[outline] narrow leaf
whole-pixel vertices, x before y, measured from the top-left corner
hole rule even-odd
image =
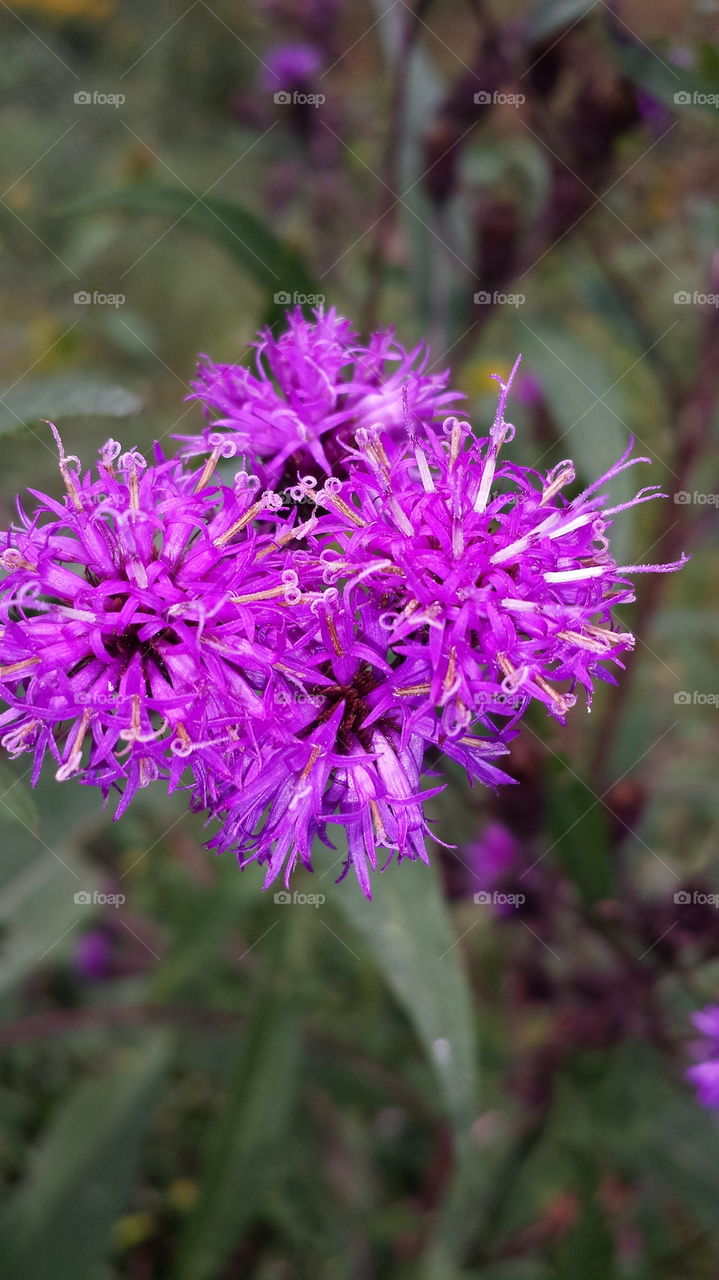
[[[183,188],[172,188],[150,183],[140,183],[111,192],[95,195],[73,203],[62,212],[69,215],[88,214],[116,209],[135,214],[157,215],[206,237],[225,248],[253,279],[273,294],[275,310],[279,312],[294,303],[311,305],[313,299],[320,300],[315,282],[300,255],[276,236],[269,228],[268,222],[242,206],[230,201],[197,195]]]
[[[132,391],[96,378],[74,374],[40,377],[23,383],[5,394],[0,393],[0,432],[11,431],[27,423],[44,419],[59,420],[70,417],[87,416],[124,417],[138,412],[142,406],[142,399]]]
[[[140,1155],[141,1143],[156,1100],[167,1060],[167,1043],[164,1036],[155,1036],[138,1052],[132,1051],[120,1065],[102,1078],[83,1083],[60,1108],[34,1158],[30,1172],[9,1201],[0,1224],[0,1248],[14,1280],[56,1280],[63,1275],[78,1280],[92,1280],[108,1254],[112,1225],[124,1208]]]
[[[239,1053],[229,1075],[225,1100],[209,1135],[201,1181],[201,1197],[178,1247],[177,1280],[213,1280],[218,1276],[238,1239],[260,1204],[272,1178],[282,1166],[282,1149],[287,1137],[288,1121],[299,1074],[299,1029],[298,1012],[275,957],[260,988],[255,1015],[243,1036]]]
[[[437,1078],[443,1105],[458,1135],[464,1135],[475,1117],[478,1071],[469,986],[461,965],[461,955],[435,868],[406,861],[378,881],[373,901],[368,903],[354,879],[348,876],[336,889],[331,899],[357,930],[390,987],[412,1021]]]

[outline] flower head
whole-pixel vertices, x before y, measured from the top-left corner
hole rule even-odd
[[[515,431],[504,415],[513,376],[500,384],[498,411],[488,436],[479,440],[456,416],[437,422],[458,395],[446,389],[446,375],[429,375],[423,348],[407,352],[388,330],[361,344],[346,319],[320,308],[309,322],[296,310],[278,339],[266,332],[257,344],[256,370],[204,364],[194,391],[217,420],[184,451],[205,456],[197,468],[156,451],[152,460],[109,441],[93,474],[66,455],[55,427],[65,494],[61,501],[31,490],[37,506],[0,538],[0,691],[8,707],[0,716],[1,743],[12,753],[34,752],[34,781],[47,754],[55,761],[56,776],[121,791],[118,816],[138,789],[156,778],[191,789],[191,805],[221,824],[209,846],[264,865],[267,885],[301,865],[312,870],[321,845],[331,870],[337,830],[343,837],[342,876],[352,867],[368,897],[373,873],[394,861],[427,859],[428,802],[445,784],[436,772],[444,757],[458,765],[471,781],[493,786],[511,781],[498,765],[517,721],[534,700],[562,721],[582,687],[590,701],[595,679],[608,679],[634,640],[612,620],[613,607],[633,600],[633,573],[673,571],[679,564],[618,566],[608,538],[615,514],[659,496],[655,485],[611,507],[604,484],[639,461],[629,449],[607,474],[570,499],[564,496],[575,470],[567,460],[543,476],[500,455]],[[258,474],[218,480],[218,463],[247,454]]]
[[[616,627],[611,609],[634,599],[631,574],[673,570],[681,564],[619,566],[612,557],[608,535],[615,514],[659,496],[657,485],[640,491],[630,502],[610,507],[603,485],[644,458],[631,458],[631,446],[607,474],[570,500],[562,492],[576,478],[572,462],[562,462],[546,475],[500,459],[500,450],[515,432],[504,416],[510,380],[500,384],[499,408],[488,438],[476,439],[467,423],[449,417],[440,433],[409,420],[405,442],[389,438],[378,428],[357,433],[351,477],[343,483],[329,481],[312,496],[324,510],[315,532],[326,540],[320,553],[327,583],[341,583],[346,596],[380,601],[388,648],[411,665],[416,692],[441,713],[444,733],[456,737],[477,716],[519,717],[533,699],[562,721],[576,699],[576,687],[584,687],[589,704],[595,679],[614,680],[606,664],[621,664],[621,656],[633,646],[633,635]]]
[[[275,495],[258,493],[254,480],[241,471],[233,488],[211,482],[215,460],[233,449],[230,441],[220,440],[203,470],[193,473],[159,455],[153,464],[111,441],[102,449],[96,475],[80,473],[77,459],[67,457],[57,436],[66,495],[61,502],[31,490],[38,508],[5,535],[0,562],[8,572],[0,591],[0,688],[9,708],[0,717],[4,746],[12,753],[34,750],[36,780],[46,751],[54,757],[59,781],[75,775],[107,792],[112,785],[125,787],[120,812],[137,789],[162,774],[176,784],[186,765],[197,763],[202,778],[222,776],[236,750],[250,750],[257,722],[263,718],[273,662],[291,638],[292,612],[287,606],[300,601],[296,575],[281,544],[293,528],[274,518]],[[262,511],[264,532],[259,533],[252,520]]]
[[[436,422],[461,395],[447,389],[448,373],[426,373],[428,353],[421,344],[409,352],[397,342],[391,330],[379,331],[367,345],[360,342],[349,321],[320,306],[313,321],[305,320],[299,307],[288,314],[286,330],[276,337],[267,329],[256,343],[255,373],[239,365],[218,364],[204,358],[192,391],[212,419],[212,432],[225,432],[240,454],[248,455],[266,483],[281,487],[295,483],[299,474],[346,474],[346,453],[358,429],[379,422],[389,434],[403,429],[406,403],[416,419],[424,423]],[[190,455],[207,451],[207,433],[185,440],[185,453]]]
[[[370,871],[384,868],[394,857],[427,860],[425,837],[429,830],[423,806],[443,785],[422,790],[427,748],[437,748],[457,760],[472,778],[489,785],[512,781],[492,763],[507,750],[497,734],[485,739],[466,732],[459,740],[447,741],[436,718],[424,711],[412,688],[412,678],[402,660],[394,667],[387,661],[385,637],[374,607],[368,604],[360,618],[328,593],[316,610],[316,630],[279,665],[274,694],[279,716],[266,742],[262,768],[237,778],[218,807],[225,810],[224,825],[209,847],[237,849],[243,865],[255,859],[267,867],[266,886],[283,873],[287,883],[298,861],[312,871],[312,844],[317,837],[332,849],[331,826],[343,827],[348,850],[342,875],[352,866],[367,897],[371,896]]]
[[[298,41],[292,43],[276,44],[266,51],[260,78],[263,87],[271,92],[301,88],[310,83],[318,73],[322,63],[322,53],[315,45]]]
[[[696,1045],[696,1053],[704,1059],[686,1070],[686,1078],[696,1087],[699,1102],[704,1106],[711,1109],[719,1109],[719,1005],[710,1005],[692,1015],[692,1022],[704,1039]]]

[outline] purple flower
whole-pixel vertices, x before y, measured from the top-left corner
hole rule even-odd
[[[449,373],[427,374],[428,352],[421,344],[409,352],[397,342],[391,329],[376,333],[368,344],[361,344],[349,321],[320,307],[313,322],[304,319],[299,308],[287,315],[287,328],[277,339],[267,329],[256,343],[255,373],[239,365],[217,364],[204,357],[192,392],[212,418],[212,432],[222,430],[235,445],[237,452],[248,456],[267,484],[283,487],[296,483],[298,475],[346,474],[346,457],[357,430],[379,422],[389,434],[403,430],[406,410],[416,421],[426,424],[438,421],[462,395],[446,389]],[[206,453],[209,428],[202,436],[185,439],[186,455]]]
[[[475,439],[467,423],[449,418],[441,435],[429,427],[416,429],[410,416],[407,441],[390,440],[380,428],[357,431],[350,481],[328,480],[321,489],[308,491],[318,506],[326,508],[315,532],[325,540],[320,554],[328,584],[340,584],[347,599],[371,598],[380,610],[388,651],[411,669],[414,690],[428,712],[439,711],[444,734],[457,738],[476,717],[499,716],[517,719],[534,699],[561,721],[576,700],[576,687],[584,687],[589,705],[595,679],[615,681],[607,666],[633,647],[633,635],[615,628],[611,608],[635,599],[629,576],[641,572],[669,572],[682,564],[618,566],[611,555],[608,534],[615,514],[659,496],[656,485],[640,491],[630,502],[610,507],[602,486],[627,468],[648,459],[630,457],[632,445],[609,472],[570,500],[561,491],[576,478],[571,461],[562,462],[546,475],[499,459],[500,449],[515,433],[504,416],[511,378],[501,385],[498,412],[488,438]]]
[[[79,975],[87,981],[101,981],[109,975],[111,967],[111,947],[107,934],[99,929],[84,933],[77,941],[73,956],[73,964]]]
[[[710,1109],[719,1109],[719,1006],[711,1005],[693,1015],[691,1021],[705,1039],[694,1047],[698,1056],[703,1056],[704,1060],[686,1070],[686,1077],[696,1089],[700,1104]]]
[[[312,81],[317,74],[322,64],[322,55],[314,45],[300,42],[274,45],[266,51],[260,77],[263,88],[273,93],[279,90],[290,90],[303,87]]]
[[[427,859],[428,804],[444,785],[433,771],[447,757],[473,782],[494,786],[512,781],[497,766],[516,723],[533,699],[562,721],[583,686],[589,702],[595,679],[607,680],[634,639],[612,621],[612,608],[633,599],[631,574],[676,569],[680,564],[617,566],[607,536],[616,513],[659,496],[655,485],[620,506],[610,506],[603,485],[635,462],[630,448],[606,475],[569,500],[563,492],[574,479],[573,465],[563,461],[546,476],[499,458],[515,429],[504,418],[512,376],[500,386],[498,411],[488,437],[476,440],[465,421],[436,421],[459,395],[446,389],[447,375],[429,375],[425,349],[404,350],[388,329],[361,344],[347,320],[319,308],[312,323],[295,310],[279,339],[266,332],[257,344],[256,370],[204,363],[194,390],[216,421],[185,452],[206,455],[197,469],[156,449],[152,462],[112,441],[102,448],[96,473],[83,473],[55,432],[65,493],[61,501],[30,490],[36,504],[0,540],[0,691],[8,707],[0,716],[1,742],[11,754],[34,752],[33,782],[48,754],[58,777],[121,792],[118,817],[138,790],[156,778],[191,791],[191,806],[220,822],[210,848],[236,850],[243,866],[255,860],[266,869],[265,884],[289,880],[298,863],[311,870],[323,846],[325,869],[353,870],[369,898],[372,873],[394,861]],[[260,476],[239,470],[231,484],[216,477],[219,462],[244,453]],[[483,854],[500,864],[511,852],[490,828]],[[344,850],[335,858],[337,831]]]
[[[516,399],[522,406],[532,409],[543,403],[545,398],[545,393],[542,380],[537,374],[529,372],[523,375],[518,379],[516,389]]]
[[[292,640],[289,604],[301,601],[297,575],[281,542],[292,538],[293,528],[272,516],[280,500],[256,491],[256,481],[240,471],[232,489],[211,480],[216,461],[234,451],[230,440],[215,440],[210,460],[198,474],[158,457],[154,464],[110,441],[102,450],[96,476],[80,474],[78,460],[65,455],[57,436],[66,495],[60,502],[31,489],[38,506],[5,535],[0,562],[8,572],[0,591],[0,688],[9,708],[0,717],[4,745],[11,754],[34,750],[34,782],[47,752],[56,760],[58,781],[76,776],[103,789],[124,786],[118,816],[138,788],[163,775],[175,787],[189,764],[209,797],[237,750],[252,754],[271,679],[272,665]],[[252,524],[262,512],[262,533]]]
[[[463,852],[463,858],[480,888],[491,890],[513,870],[517,862],[520,848],[518,840],[503,823],[493,821],[487,823],[480,838],[466,846]]]
[[[318,607],[316,633],[280,665],[285,687],[275,686],[275,698],[280,709],[274,741],[267,744],[262,768],[230,788],[222,807],[227,810],[222,828],[209,847],[237,849],[243,866],[254,859],[267,867],[266,888],[282,873],[287,884],[298,861],[312,871],[312,845],[317,838],[332,850],[331,825],[343,826],[348,847],[341,878],[352,865],[366,896],[371,897],[370,870],[383,869],[394,857],[427,860],[425,837],[429,829],[422,805],[443,786],[421,789],[426,749],[435,746],[457,761],[472,778],[491,786],[511,780],[492,763],[507,750],[497,734],[488,739],[465,733],[458,740],[447,741],[436,718],[422,709],[412,687],[413,677],[404,662],[395,669],[387,662],[385,635],[371,604],[358,614],[343,607],[332,591]]]

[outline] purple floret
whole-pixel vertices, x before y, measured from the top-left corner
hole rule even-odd
[[[232,443],[220,441],[209,464],[197,473],[160,458],[153,464],[111,442],[102,449],[96,474],[81,475],[77,459],[66,457],[58,438],[66,496],[61,502],[31,490],[37,509],[7,533],[0,560],[7,573],[0,595],[0,687],[8,708],[0,717],[4,746],[12,754],[33,750],[35,782],[47,751],[55,760],[58,781],[75,776],[107,793],[114,786],[124,790],[118,813],[123,811],[138,788],[161,776],[176,786],[186,766],[198,762],[210,796],[238,750],[252,751],[257,725],[264,719],[274,663],[292,641],[290,602],[300,599],[297,574],[281,541],[293,528],[275,516],[276,496],[259,493],[253,479],[241,471],[232,488],[211,481],[214,462]],[[261,532],[252,521],[262,513]]]
[[[215,363],[204,357],[193,385],[193,397],[202,403],[213,424],[203,435],[184,439],[186,456],[206,453],[208,432],[221,430],[234,443],[237,453],[249,457],[266,484],[283,489],[296,482],[298,475],[346,474],[346,456],[358,429],[380,422],[386,432],[397,433],[403,431],[405,398],[414,417],[422,423],[438,423],[462,394],[447,389],[448,373],[426,373],[429,353],[421,343],[410,352],[397,342],[391,329],[376,333],[367,345],[360,342],[349,321],[337,315],[335,309],[317,309],[314,321],[305,320],[299,308],[287,315],[287,329],[277,339],[267,329],[255,344],[255,372],[239,365]]]
[[[719,1006],[711,1005],[693,1014],[691,1021],[705,1039],[695,1045],[695,1052],[702,1061],[687,1069],[686,1078],[696,1089],[699,1103],[709,1109],[719,1109]]]

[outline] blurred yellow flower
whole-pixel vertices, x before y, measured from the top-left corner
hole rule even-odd
[[[198,1196],[198,1188],[196,1183],[186,1178],[180,1178],[173,1181],[167,1188],[167,1201],[172,1208],[183,1213],[189,1212],[197,1202]]]
[[[155,1232],[155,1220],[152,1214],[145,1212],[137,1212],[118,1219],[113,1226],[113,1242],[117,1248],[124,1250],[133,1248],[145,1241]]]
[[[489,361],[485,360],[475,362],[466,366],[462,373],[462,384],[468,395],[482,394],[488,391],[496,392],[496,383],[491,375],[498,375],[505,379],[509,376],[511,366],[498,359]]]

